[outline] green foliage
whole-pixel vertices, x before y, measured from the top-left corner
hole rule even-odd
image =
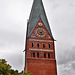
[[[22,71],[22,72],[18,74],[20,75],[31,75],[33,74],[28,72],[26,73]]]
[[[0,75],[32,75],[32,73],[26,72],[28,73],[23,72],[23,71],[19,73],[18,70],[14,70],[10,68],[12,67],[8,64],[7,65],[7,61],[4,59],[0,59]]]
[[[32,75],[32,73],[26,72],[28,73],[24,73],[24,75]]]
[[[11,67],[8,63],[7,65],[7,61],[4,60],[6,59],[1,59],[3,60],[0,60],[1,61],[0,64],[0,75],[10,75],[10,69]]]

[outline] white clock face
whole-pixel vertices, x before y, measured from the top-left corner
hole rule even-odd
[[[45,37],[46,33],[45,29],[41,28],[37,28],[35,31],[35,35],[39,37]]]
[[[44,24],[40,22],[39,21],[38,25],[41,26]]]

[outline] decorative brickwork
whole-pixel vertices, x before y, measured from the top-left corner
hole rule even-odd
[[[32,72],[33,75],[57,75],[57,70],[56,66],[55,53],[54,42],[53,38],[52,38],[44,24],[41,19],[42,18],[40,18],[32,32],[29,38],[27,38],[26,47],[25,55],[26,57],[25,61],[26,59],[25,66],[25,72],[30,71],[28,72]]]

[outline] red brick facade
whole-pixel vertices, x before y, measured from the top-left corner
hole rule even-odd
[[[26,50],[25,55],[26,53],[25,57],[26,55],[25,60],[26,60],[25,65],[25,72],[32,72],[33,75],[57,75],[57,70],[55,56],[55,55],[54,40],[52,38],[47,29],[43,23],[41,19],[41,17],[38,22],[32,32],[30,37],[28,38],[26,43],[27,45],[26,46]],[[41,22],[41,25],[38,24]]]

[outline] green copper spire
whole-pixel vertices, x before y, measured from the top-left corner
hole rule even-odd
[[[28,23],[28,38],[30,36],[33,30],[37,23],[40,18],[41,18],[41,19],[46,27],[52,38],[53,38],[49,24],[47,19],[45,11],[43,5],[42,0],[34,0],[33,4],[30,15]]]

